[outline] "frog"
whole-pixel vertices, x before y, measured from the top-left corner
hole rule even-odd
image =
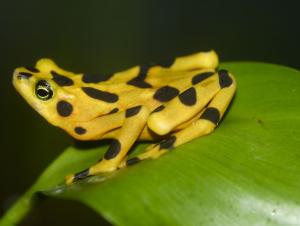
[[[113,172],[130,166],[148,159],[156,159],[173,149],[196,138],[210,134],[218,126],[236,91],[236,81],[233,74],[224,69],[219,69],[219,57],[213,49],[182,56],[156,63],[151,63],[135,66],[125,70],[107,75],[83,73],[75,73],[60,67],[51,59],[43,58],[37,61],[34,67],[19,67],[14,70],[12,82],[17,91],[28,103],[34,109],[51,124],[64,130],[74,138],[82,141],[110,139],[110,145],[101,159],[91,166],[76,173],[69,174],[65,178],[65,183],[68,185],[91,176]],[[143,152],[133,157],[128,156],[129,151],[136,142],[142,140],[152,142]]]

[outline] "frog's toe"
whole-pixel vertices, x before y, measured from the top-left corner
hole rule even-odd
[[[71,175],[67,175],[65,178],[65,182],[67,185],[71,185],[74,181],[74,176],[72,173]]]
[[[89,176],[90,176],[89,170],[90,171],[89,169],[90,168],[86,169],[75,174],[67,175],[65,178],[65,183],[68,185],[72,184],[73,182],[84,179]]]

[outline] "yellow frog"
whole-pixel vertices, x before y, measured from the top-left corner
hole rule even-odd
[[[50,59],[40,59],[33,68],[21,67],[15,70],[13,76],[13,84],[17,90],[34,109],[52,124],[63,129],[76,139],[83,140],[97,140],[111,138],[113,141],[100,162],[78,173],[66,177],[66,183],[70,184],[75,181],[83,179],[89,176],[112,171],[134,164],[146,159],[158,157],[175,147],[198,137],[211,133],[218,124],[227,108],[236,90],[236,84],[233,75],[225,70],[216,70],[218,63],[218,55],[213,51],[208,51],[181,57],[162,63],[136,66],[124,71],[107,76],[98,76],[87,74],[69,72],[59,67]],[[136,140],[154,140],[159,143],[151,145],[142,153],[136,157],[128,159],[126,155]]]

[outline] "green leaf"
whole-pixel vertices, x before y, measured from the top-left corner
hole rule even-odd
[[[87,180],[68,187],[61,184],[65,175],[85,168],[97,161],[105,149],[82,150],[72,147],[68,149],[51,164],[32,187],[7,213],[0,222],[0,225],[12,225],[20,220],[32,206],[35,202],[33,198],[36,191],[43,191],[45,195],[66,199],[77,200],[89,206],[114,224],[127,226],[144,225],[231,225],[300,225],[300,78],[300,72],[286,67],[259,63],[225,63],[220,66],[232,72],[236,77],[238,88],[234,101],[224,119],[216,130],[210,135],[192,141],[179,147],[158,159],[146,161],[115,173],[103,176],[92,177]],[[144,145],[140,145],[138,149],[143,149]]]

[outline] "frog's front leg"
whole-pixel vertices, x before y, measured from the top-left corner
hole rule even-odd
[[[134,143],[138,138],[141,132],[145,126],[149,115],[149,110],[144,106],[136,106],[126,110],[125,115],[125,120],[123,125],[116,137],[113,140],[109,148],[106,152],[103,159],[101,161],[87,169],[75,174],[66,177],[66,183],[70,184],[75,181],[80,180],[88,176],[95,175],[100,173],[113,171],[116,170],[119,164],[126,155]]]

